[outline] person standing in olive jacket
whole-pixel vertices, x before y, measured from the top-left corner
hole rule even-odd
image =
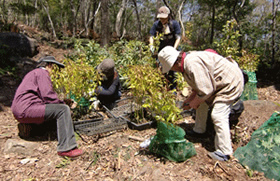
[[[159,8],[157,16],[158,20],[154,22],[154,23],[150,31],[150,36],[149,40],[150,46],[150,50],[153,54],[155,50],[154,43],[154,39],[152,39],[160,34],[163,34],[163,36],[160,40],[160,43],[158,48],[158,52],[160,52],[163,48],[167,46],[172,46],[177,50],[181,40],[181,28],[179,22],[171,18],[169,8],[165,6],[163,6]],[[170,91],[176,89],[177,83],[176,85],[175,76],[175,72],[171,70],[167,72],[166,71],[165,76],[168,81]]]

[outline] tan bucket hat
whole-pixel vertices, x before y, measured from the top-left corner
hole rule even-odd
[[[159,52],[158,57],[159,60],[162,65],[162,73],[166,73],[171,69],[175,62],[176,62],[177,58],[178,57],[180,52],[175,49],[175,48],[171,46],[167,46],[165,47]]]
[[[168,7],[164,6],[163,6],[159,8],[157,18],[167,18],[170,13],[170,11]]]

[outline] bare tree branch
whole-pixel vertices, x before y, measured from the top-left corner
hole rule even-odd
[[[50,15],[49,10],[48,2],[45,3],[47,4],[46,6],[42,0],[40,0],[42,4],[42,5],[46,12],[51,26],[54,38],[58,37],[56,35],[56,34],[54,26]]]
[[[88,37],[88,32],[87,28],[88,30],[88,27],[91,22],[95,17],[99,10],[100,9],[101,1],[100,1],[98,5],[98,7],[94,14],[88,21],[86,24],[85,28],[79,32],[78,36],[80,36],[83,32],[87,30],[87,31],[87,35]]]
[[[185,30],[184,25],[182,21],[182,17],[181,12],[184,5],[186,1],[187,0],[182,0],[181,4],[178,11],[179,18],[179,22],[181,26],[182,30],[182,37],[185,37]]]

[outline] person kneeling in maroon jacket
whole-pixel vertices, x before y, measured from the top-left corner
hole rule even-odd
[[[55,119],[57,126],[57,140],[58,138],[57,152],[59,156],[76,157],[82,155],[83,151],[77,148],[77,144],[76,142],[71,114],[69,106],[63,101],[58,99],[57,93],[53,89],[51,79],[51,73],[52,68],[56,65],[63,69],[65,65],[55,60],[54,56],[47,56],[40,59],[36,69],[33,70],[26,74],[21,83],[17,89],[12,103],[11,109],[14,116],[20,123],[27,124],[42,124],[43,122],[54,121]]]

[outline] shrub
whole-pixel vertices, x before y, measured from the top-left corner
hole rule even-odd
[[[129,67],[127,74],[128,79],[127,82],[137,104],[142,108],[146,108],[151,111],[157,121],[173,122],[177,121],[179,117],[180,109],[176,107],[175,100],[175,96],[172,91],[168,91],[166,80],[159,69],[150,66],[144,65],[134,65]]]
[[[61,69],[57,68],[54,69],[52,73],[52,79],[54,88],[58,94],[59,94],[64,98],[70,98],[73,94],[75,98],[75,101],[79,103],[80,102],[84,100],[88,100],[95,94],[94,91],[97,87],[99,85],[100,85],[101,76],[92,66],[88,64],[85,58],[80,58],[75,61],[75,62],[69,59],[64,59],[65,68]]]

